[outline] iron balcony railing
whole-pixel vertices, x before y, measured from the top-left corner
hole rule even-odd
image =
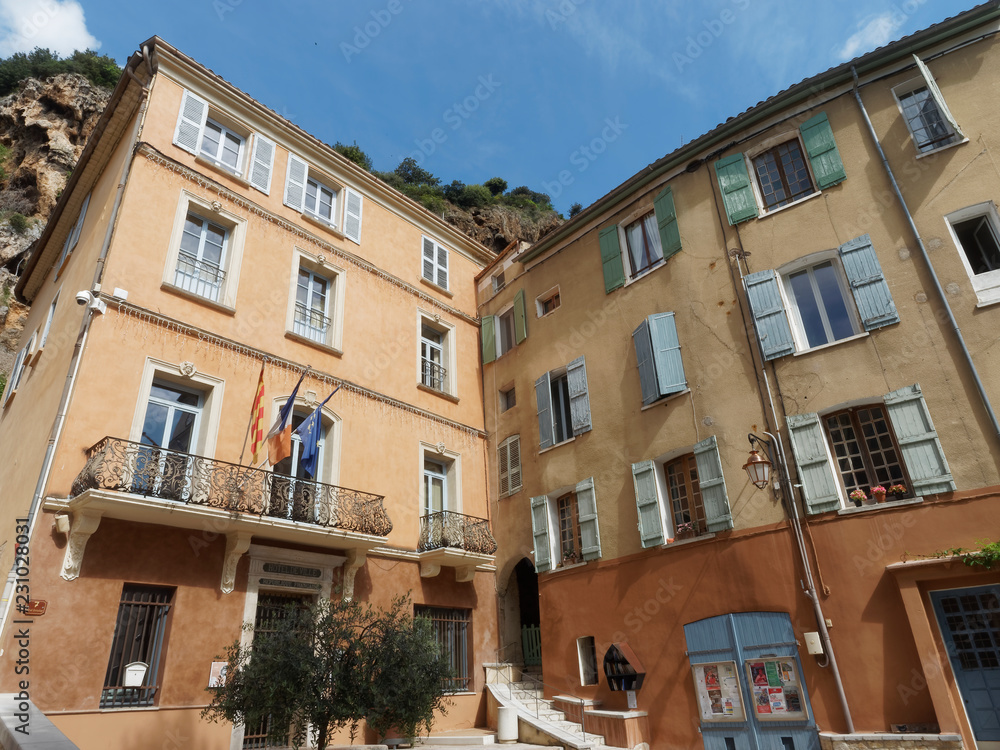
[[[447,371],[444,367],[428,359],[422,358],[422,382],[424,386],[440,391],[444,391],[446,383]]]
[[[214,301],[218,301],[219,293],[227,273],[214,263],[202,260],[182,252],[178,258],[178,263],[175,275],[175,285],[185,290]]]
[[[320,342],[324,342],[331,322],[330,318],[300,302],[295,302],[294,325],[295,333],[302,335]]]
[[[385,537],[391,532],[393,525],[384,506],[384,496],[293,477],[195,455],[155,447],[113,437],[106,437],[87,451],[88,461],[72,485],[71,496],[75,497],[88,490],[97,489],[137,494],[186,504],[203,506]]]
[[[493,555],[497,548],[497,543],[490,530],[488,520],[449,511],[441,511],[422,516],[420,520],[420,529],[419,552],[443,548],[456,548],[479,554]]]

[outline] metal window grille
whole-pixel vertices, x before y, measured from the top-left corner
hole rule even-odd
[[[100,708],[124,708],[150,706],[154,704],[159,685],[159,673],[165,642],[165,634],[174,588],[125,584],[123,588],[107,670],[100,702]],[[125,667],[134,662],[143,662],[149,666],[142,687],[124,687]]]
[[[449,692],[467,692],[471,690],[471,672],[469,662],[469,636],[470,610],[417,606],[415,610],[415,616],[429,618],[443,657],[447,660],[453,676],[444,680],[444,689]]]

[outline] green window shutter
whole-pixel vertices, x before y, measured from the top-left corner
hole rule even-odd
[[[798,470],[802,493],[808,514],[815,514],[841,509],[841,504],[838,484],[828,457],[828,453],[819,416],[815,413],[788,415],[786,418],[790,439]]]
[[[800,125],[800,131],[819,189],[823,189],[839,183],[846,179],[846,173],[826,113],[822,112]]]
[[[693,446],[698,475],[699,484],[705,511],[707,529],[711,532],[725,531],[733,528],[733,522],[728,499],[716,437],[713,435]]]
[[[535,384],[539,430],[539,448],[542,450],[552,446],[555,429],[553,421],[553,412],[551,406],[551,386],[549,373],[546,373],[537,380]]]
[[[583,560],[587,561],[601,558],[601,551],[595,491],[593,478],[591,477],[578,483],[575,490],[577,502],[578,516],[581,538]]]
[[[922,60],[914,54],[913,58],[924,80],[928,90],[941,115],[946,119],[959,138],[966,138],[948,107],[934,77]]]
[[[525,295],[523,288],[518,290],[514,300],[514,321],[515,339],[517,344],[521,344],[527,338],[527,318],[526,314]]]
[[[869,235],[865,234],[840,246],[839,253],[865,329],[869,331],[899,322],[900,319]]]
[[[638,516],[638,526],[642,546],[646,548],[664,544],[663,524],[657,490],[654,463],[648,460],[632,464],[632,472],[635,490]]]
[[[939,439],[918,383],[889,393],[883,398],[913,486],[914,494],[927,495],[956,491],[956,485],[952,476]]]
[[[585,357],[581,356],[567,365],[567,380],[570,403],[571,418],[573,435],[575,436],[591,430],[592,426],[585,361]]]
[[[754,218],[758,215],[758,207],[749,176],[743,154],[737,153],[719,160],[714,165],[730,225],[735,225],[741,222]]]
[[[544,572],[551,569],[551,556],[548,523],[548,505],[546,496],[531,497],[531,519],[535,558],[535,566],[536,572]]]
[[[606,294],[623,286],[625,281],[624,271],[617,225],[612,225],[600,231],[599,236],[600,247]]]
[[[671,186],[666,186],[654,200],[654,209],[660,234],[661,244],[664,260],[681,250],[681,241]]]
[[[496,341],[495,337],[496,323],[496,316],[483,316],[481,323],[481,331],[482,359],[484,364],[493,362],[496,358]]]
[[[640,381],[642,400],[644,405],[654,403],[659,397],[657,378],[648,319],[644,319],[632,335],[637,359]]]
[[[744,276],[744,284],[764,359],[770,360],[793,353],[796,349],[781,297],[777,275],[774,270],[764,270]]]
[[[677,333],[674,312],[652,314],[649,318],[649,322],[653,353],[656,369],[659,394],[665,396],[684,390],[687,386],[681,355],[681,349]]]

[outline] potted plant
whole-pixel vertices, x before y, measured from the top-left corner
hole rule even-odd
[[[894,500],[900,499],[907,494],[907,489],[902,483],[898,483],[889,487],[887,494]]]
[[[854,502],[857,507],[861,507],[868,499],[866,493],[861,489],[856,489],[850,493],[849,498]]]
[[[574,547],[568,547],[563,550],[562,566],[571,565],[578,562],[578,558]]]
[[[884,503],[885,501],[887,491],[885,487],[881,485],[876,486],[871,488],[872,495],[874,500],[878,503]]]
[[[679,540],[692,538],[696,536],[696,530],[693,522],[686,522],[678,525],[675,534],[675,538]]]

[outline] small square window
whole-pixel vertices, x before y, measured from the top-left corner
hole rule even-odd
[[[536,299],[536,313],[538,317],[542,317],[552,312],[561,306],[560,289],[557,287],[550,290]]]
[[[798,139],[794,138],[754,157],[753,164],[765,210],[773,210],[816,192]]]
[[[505,275],[503,270],[492,276],[492,284],[494,293],[497,293],[503,290],[505,286]]]
[[[976,292],[979,302],[984,303],[994,302],[1000,300],[1000,218],[992,203],[984,203],[955,212],[947,217],[948,224],[960,253],[961,260]]]
[[[636,278],[652,269],[656,264],[663,260],[663,253],[655,213],[651,211],[640,219],[624,226],[624,242],[625,254],[627,258],[630,278]]]
[[[500,409],[502,413],[512,408],[516,405],[516,394],[515,389],[512,385],[508,390],[500,390]]]
[[[206,122],[202,132],[201,145],[201,155],[209,159],[218,165],[236,174],[242,174],[243,157],[246,138],[214,120],[209,117]]]

